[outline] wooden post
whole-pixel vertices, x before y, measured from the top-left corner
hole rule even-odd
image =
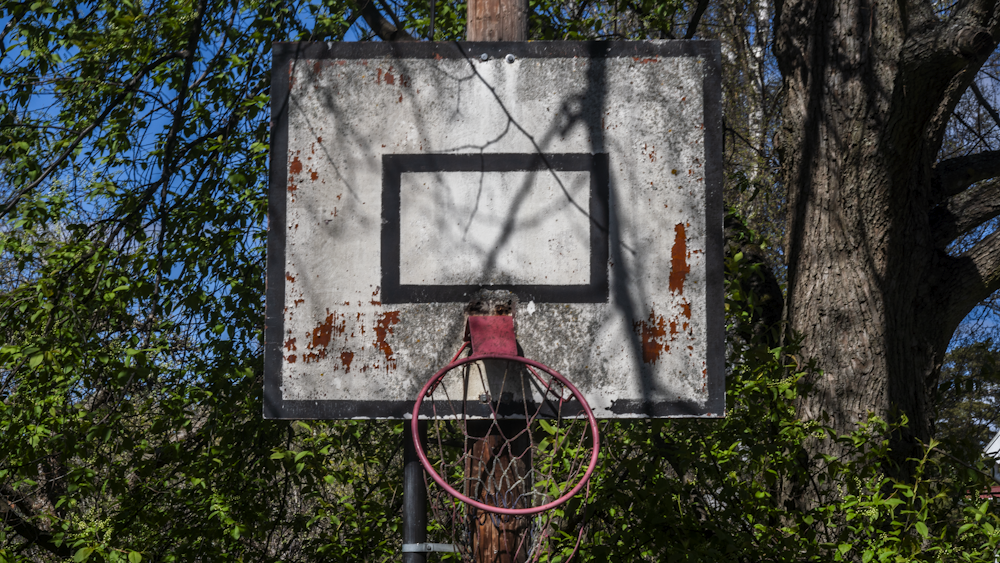
[[[495,425],[488,421],[468,421],[469,434],[473,439],[473,457],[466,463],[466,494],[484,503],[496,502],[497,498],[517,499],[525,493],[525,484],[521,479],[527,472],[530,458],[524,454],[528,448],[527,435],[523,435],[506,448],[500,449],[501,433],[511,437],[524,429],[523,421],[502,421]],[[473,560],[477,563],[522,563],[526,560],[528,547],[525,543],[524,533],[529,517],[519,517],[496,514],[475,510],[470,523],[473,540]]]
[[[514,502],[522,497],[532,485],[523,481],[531,468],[530,446],[524,420],[469,420],[466,428],[472,457],[467,460],[465,468],[465,495],[488,504]],[[516,517],[471,510],[469,523],[472,535],[473,561],[477,563],[523,563],[527,558],[526,526],[531,517]],[[506,361],[484,360],[476,363],[487,385],[489,400],[496,401],[496,409],[501,410],[505,401],[518,402],[517,390],[525,388],[518,380],[525,373],[510,373]],[[507,291],[481,291],[470,303],[465,312],[470,318],[481,315],[513,315],[518,299]],[[472,336],[474,354],[477,337]]]
[[[467,40],[472,41],[527,41],[528,0],[469,0],[467,6]],[[472,526],[472,533],[476,536],[473,541],[475,548],[474,556],[476,563],[518,563],[524,560],[526,553],[518,538],[523,535],[524,522],[519,518],[495,518],[491,514],[477,513]],[[498,436],[492,434],[499,429],[494,426],[491,432],[489,423],[472,423],[479,437],[485,439],[477,444],[475,457],[481,461],[466,468],[467,479],[477,479],[482,473],[493,471],[479,465],[490,457],[488,453]],[[509,459],[504,459],[502,465],[509,463]],[[491,480],[495,486],[499,484],[496,480]],[[518,490],[513,493],[518,494],[522,492]],[[495,494],[500,491],[488,491]]]
[[[527,41],[528,0],[468,0],[468,15],[467,40],[472,41]]]

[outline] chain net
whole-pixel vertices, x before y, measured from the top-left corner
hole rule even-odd
[[[524,563],[534,561],[568,561],[575,553],[584,532],[585,494],[565,499],[573,488],[589,477],[588,468],[594,461],[594,429],[583,413],[580,400],[555,372],[521,362],[491,359],[472,361],[443,372],[424,399],[422,411],[428,413],[427,461],[448,487],[428,481],[428,496],[439,531],[458,547],[460,560],[469,562]],[[567,502],[530,514],[504,514],[480,508],[456,496],[455,492],[488,508],[509,509],[525,512],[562,500]]]

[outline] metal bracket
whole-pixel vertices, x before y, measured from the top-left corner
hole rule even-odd
[[[472,343],[472,356],[494,354],[512,356],[518,356],[516,339],[513,321],[513,317],[508,315],[491,315],[487,316],[468,316],[466,326],[466,339]]]
[[[433,552],[454,553],[458,551],[453,544],[433,543],[426,542],[422,543],[418,543],[402,544],[402,553],[429,553]]]

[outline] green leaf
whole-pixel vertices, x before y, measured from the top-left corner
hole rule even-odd
[[[915,524],[915,527],[918,533],[925,539],[927,538],[928,534],[928,529],[925,523],[921,521],[917,521]]]
[[[94,548],[90,547],[83,547],[76,551],[73,557],[73,562],[80,563],[86,561],[94,551]]]

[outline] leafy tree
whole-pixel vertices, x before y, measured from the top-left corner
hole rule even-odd
[[[321,551],[350,552],[360,562],[391,541],[399,495],[391,467],[399,462],[395,444],[382,438],[386,428],[345,424],[315,427],[260,420],[262,294],[270,43],[276,39],[308,38],[315,26],[343,34],[342,6],[277,3],[201,2],[66,2],[4,3],[0,106],[0,154],[7,191],[0,209],[5,221],[0,244],[5,273],[0,309],[0,507],[0,560],[190,561],[315,559]]]
[[[978,341],[951,350],[946,358],[934,403],[936,410],[936,437],[951,448],[952,453],[965,460],[977,459],[997,430],[998,418],[997,392],[1000,387],[1000,352],[992,340]]]

